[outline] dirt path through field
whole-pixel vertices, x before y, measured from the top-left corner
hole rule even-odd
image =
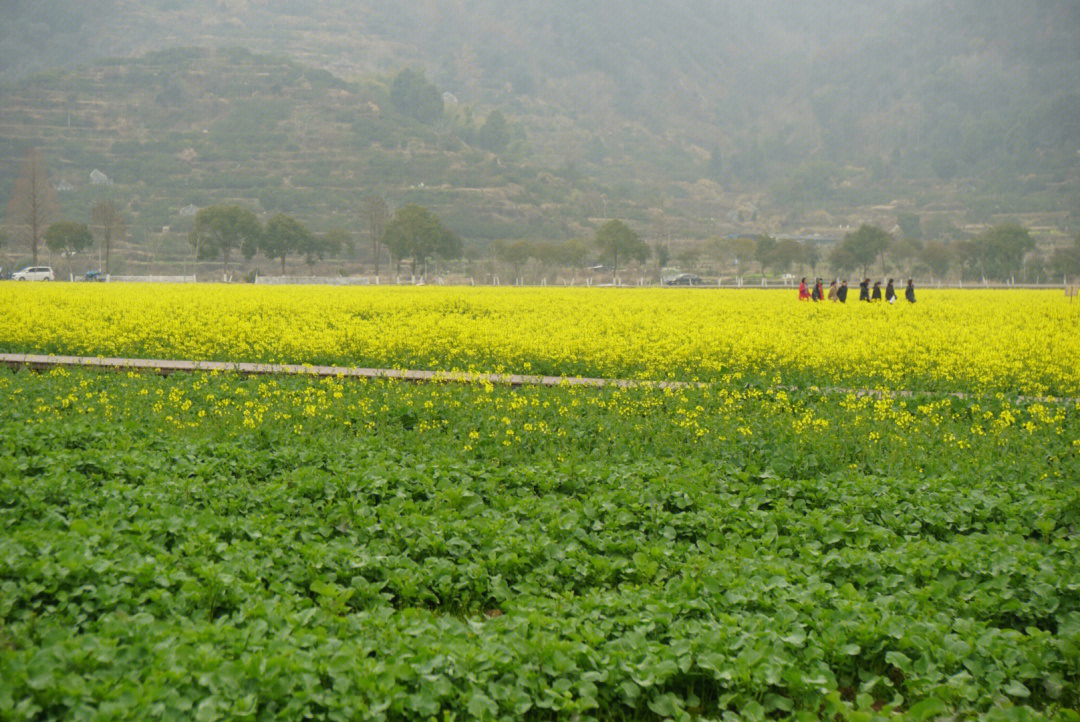
[[[114,371],[149,371],[161,374],[205,372],[237,373],[247,375],[295,375],[328,377],[377,379],[381,378],[415,382],[487,383],[512,386],[570,386],[631,388],[635,387],[680,388],[695,385],[704,386],[708,383],[508,374],[501,374],[415,370],[233,362],[118,358],[0,353],[0,364],[15,368],[28,368],[41,371],[57,367],[86,367]],[[986,396],[959,392],[833,388],[816,387],[817,392],[832,394],[848,394],[899,397],[912,397],[922,395],[950,395],[962,398]],[[1080,403],[1079,398],[1018,396],[1016,401],[1075,404]],[[781,385],[775,389],[788,391],[807,390]]]

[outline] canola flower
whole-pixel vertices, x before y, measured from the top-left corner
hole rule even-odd
[[[0,288],[0,352],[14,352],[337,365],[646,379],[671,379],[896,389],[949,390],[1080,396],[1080,306],[1051,291],[921,291],[918,304],[800,304],[787,292],[750,290],[442,288],[389,287],[371,288],[133,285],[3,284]]]
[[[692,446],[700,454],[707,448],[721,456],[754,457],[788,474],[812,456],[840,467],[872,455],[904,467],[952,463],[951,459],[976,453],[991,464],[998,455],[1026,456],[1046,441],[1074,456],[1080,452],[1075,403],[1013,402],[1003,397],[962,398],[954,396],[893,397],[851,393],[836,394],[722,386],[667,388],[509,387],[484,384],[416,384],[388,379],[367,380],[330,377],[249,377],[232,373],[178,374],[166,378],[138,372],[115,375],[98,371],[57,369],[41,374],[0,372],[0,392],[16,405],[31,404],[26,424],[54,426],[85,418],[110,422],[138,419],[140,427],[158,429],[162,434],[208,432],[219,438],[268,429],[300,435],[348,433],[359,437],[401,432],[447,444],[456,452],[479,460],[525,448],[534,453],[545,446],[553,459],[574,448],[610,446],[613,455],[657,443]],[[1062,480],[1063,469],[1050,464],[1045,470]]]

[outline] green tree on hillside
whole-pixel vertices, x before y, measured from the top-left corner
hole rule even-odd
[[[902,267],[912,259],[917,259],[921,253],[922,249],[922,244],[918,241],[913,239],[905,234],[903,234],[898,237],[894,237],[890,241],[888,249],[888,254],[895,266]]]
[[[920,255],[920,259],[932,273],[942,277],[946,275],[953,261],[953,254],[952,250],[944,241],[929,241],[923,248]]]
[[[860,270],[862,276],[866,277],[870,265],[876,260],[880,260],[884,269],[884,262],[885,254],[889,247],[891,237],[882,228],[869,224],[864,224],[854,232],[846,234],[842,241],[833,248],[829,258],[831,265],[838,271],[847,271]]]
[[[923,235],[920,216],[915,213],[906,212],[898,214],[897,221],[904,238],[910,240],[917,241],[922,239]]]
[[[262,229],[254,213],[241,207],[233,205],[216,205],[200,210],[196,215],[194,227],[189,237],[198,257],[222,258],[223,276],[228,277],[228,262],[232,251],[237,250],[248,260],[254,257],[260,240]]]
[[[1024,257],[1035,248],[1035,242],[1027,228],[1015,223],[1004,223],[993,227],[974,239],[973,256],[984,276],[1005,280],[1022,269]]]
[[[497,110],[493,110],[487,117],[477,133],[476,138],[477,144],[482,148],[497,153],[505,150],[510,141],[510,133],[506,118]]]
[[[742,236],[731,240],[730,246],[731,252],[739,276],[749,273],[752,259],[756,250],[756,240]]]
[[[423,75],[407,67],[397,75],[392,82],[390,96],[395,108],[401,113],[425,124],[430,124],[442,116],[444,110],[442,97],[437,88],[426,80]]]
[[[438,217],[426,208],[416,204],[409,204],[397,209],[384,234],[384,242],[399,271],[402,260],[409,257],[411,270],[415,273],[416,265],[421,265],[429,258],[453,259],[461,256],[463,245],[461,239],[444,226]]]
[[[530,258],[535,256],[535,251],[533,246],[528,240],[506,241],[499,240],[495,242],[495,257],[509,264],[512,268],[515,280],[520,277],[522,268]]]
[[[613,270],[613,276],[617,278],[620,256],[643,262],[650,256],[650,250],[647,244],[623,222],[618,220],[610,220],[597,230],[594,240],[594,244],[600,251],[604,259],[611,262]]]
[[[1075,279],[1080,276],[1080,234],[1073,241],[1071,245],[1055,249],[1050,258],[1049,267],[1052,272]]]
[[[589,251],[588,245],[586,241],[578,239],[571,239],[558,244],[556,251],[556,258],[558,263],[576,270],[584,268],[587,262]]]
[[[352,236],[348,232],[341,228],[333,228],[325,233],[322,238],[325,253],[330,254],[336,254],[344,252],[351,260],[355,252],[355,242]]]
[[[300,246],[300,250],[309,268],[309,272],[313,271],[315,262],[323,259],[338,252],[346,239],[342,231],[338,230],[323,234],[316,234],[308,233]]]
[[[755,239],[754,258],[758,263],[763,274],[770,267],[774,265],[778,243],[776,239],[770,236],[762,234]]]
[[[289,255],[300,253],[308,244],[312,234],[306,227],[293,217],[283,213],[276,213],[267,223],[265,231],[261,235],[258,246],[267,258],[280,260],[282,276],[286,271],[286,260]]]
[[[666,243],[658,242],[654,244],[654,254],[658,269],[661,270],[667,266],[670,261],[670,251]]]
[[[91,247],[93,243],[93,238],[87,224],[68,221],[61,221],[50,225],[43,236],[47,247],[54,253],[61,253],[65,260],[68,277],[71,278],[71,257]]]
[[[772,255],[774,269],[782,273],[787,273],[805,257],[804,249],[797,240],[786,238],[777,241],[775,250]]]

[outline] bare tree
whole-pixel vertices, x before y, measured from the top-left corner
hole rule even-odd
[[[25,156],[20,174],[15,183],[14,192],[10,201],[8,211],[11,222],[22,235],[32,254],[34,264],[38,265],[39,253],[49,221],[57,214],[57,205],[54,190],[48,181],[45,161],[37,149],[31,149]]]
[[[112,242],[123,236],[126,225],[125,219],[116,203],[110,199],[106,199],[97,203],[92,210],[92,222],[101,229],[101,246],[105,253],[105,264],[104,271],[107,276],[110,272],[110,253]]]
[[[384,198],[377,194],[373,194],[365,200],[365,214],[372,240],[374,275],[379,276],[379,264],[380,248],[390,216],[387,204]]]
[[[212,233],[207,227],[196,226],[188,233],[188,240],[192,248],[192,259],[191,264],[192,276],[195,277],[197,273],[197,267],[198,261],[205,259],[207,255],[206,248],[210,245],[212,238]]]

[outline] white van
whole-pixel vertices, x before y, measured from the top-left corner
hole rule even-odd
[[[28,267],[21,270],[12,275],[12,280],[25,281],[55,281],[55,276],[52,267],[36,266],[38,267]]]

